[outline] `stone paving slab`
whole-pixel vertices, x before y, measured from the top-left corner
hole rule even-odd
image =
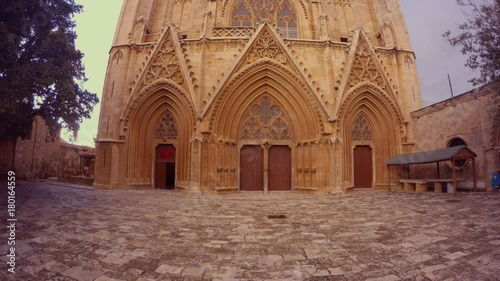
[[[17,182],[16,275],[9,274],[3,265],[0,280],[239,280],[499,280],[500,270],[500,193],[460,193],[456,196],[450,194],[358,191],[342,195],[316,195],[292,193],[240,193],[221,195],[205,195],[159,190],[105,190],[85,189],[29,182]],[[0,251],[7,253],[7,232],[1,232]],[[4,188],[0,198],[2,208],[6,209],[6,194]],[[0,221],[6,222],[6,212],[0,210]],[[285,215],[287,218],[269,218],[268,215]],[[5,265],[6,255],[0,258]]]

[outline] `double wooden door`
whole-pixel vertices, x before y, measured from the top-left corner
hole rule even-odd
[[[264,191],[266,186],[266,177],[267,179],[267,191],[278,191],[291,190],[291,151],[289,147],[281,145],[271,146],[266,152],[260,145],[244,145],[240,151],[240,190],[245,191]],[[265,158],[267,158],[267,163],[265,163]],[[263,156],[267,153],[267,157]]]

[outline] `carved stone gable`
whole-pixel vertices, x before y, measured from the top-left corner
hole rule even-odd
[[[158,48],[145,75],[144,82],[144,86],[156,80],[162,78],[172,79],[175,83],[180,84],[183,82],[183,76],[180,68],[179,61],[177,57],[174,45],[171,38],[170,34],[166,34],[164,40]]]
[[[291,140],[290,131],[288,123],[289,118],[277,103],[274,102],[270,97],[266,95],[258,100],[249,108],[244,116],[244,121],[240,135],[242,140]]]
[[[248,55],[247,62],[250,63],[262,58],[271,58],[276,60],[281,63],[286,64],[286,56],[283,50],[278,42],[276,38],[267,27],[257,38],[252,46]]]
[[[356,119],[354,122],[352,130],[352,140],[355,141],[371,141],[372,139],[372,131],[370,127],[370,125],[368,121],[364,116],[360,114]]]
[[[372,83],[385,90],[385,84],[383,79],[382,74],[374,61],[370,47],[367,42],[363,40],[358,46],[356,52],[353,64],[349,78],[347,84],[346,91],[358,84],[358,83],[367,81]]]
[[[172,115],[168,111],[160,120],[157,126],[156,133],[156,139],[159,140],[176,140],[178,135],[178,131],[176,122]]]

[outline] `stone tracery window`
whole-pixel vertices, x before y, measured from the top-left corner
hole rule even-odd
[[[167,112],[160,120],[157,126],[156,133],[156,139],[159,140],[173,140],[177,139],[178,134],[177,125],[174,118],[173,117],[170,112]]]
[[[244,121],[241,133],[241,140],[260,140],[264,139],[273,140],[291,140],[290,131],[286,116],[282,109],[267,96],[264,96],[249,108],[244,116]]]
[[[231,21],[232,26],[241,27],[255,26],[257,24],[266,22],[276,24],[283,35],[288,38],[297,38],[297,19],[290,0],[236,0],[233,6]]]
[[[359,115],[354,122],[354,124],[352,130],[352,140],[357,141],[371,141],[372,139],[372,131],[370,127],[370,125],[368,121],[363,115]]]

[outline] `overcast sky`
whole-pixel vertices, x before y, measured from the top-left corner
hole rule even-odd
[[[455,0],[400,0],[416,56],[422,95],[425,102],[438,102],[450,97],[450,90],[446,73],[450,74],[455,95],[467,92],[473,88],[467,81],[476,75],[471,70],[464,66],[467,58],[460,54],[460,48],[450,46],[441,35],[448,30],[456,34],[460,23],[464,22],[465,18],[462,8],[457,5]],[[78,38],[75,46],[85,54],[84,61],[88,80],[84,85],[89,91],[97,93],[101,97],[108,59],[108,55],[111,45],[123,0],[106,0],[102,1],[90,0],[77,0],[78,3],[84,6],[84,12],[75,16]],[[86,120],[82,123],[77,144],[93,146],[93,139],[96,135],[100,106],[95,107],[93,116],[90,120]],[[68,135],[64,133],[63,138],[67,139]]]

